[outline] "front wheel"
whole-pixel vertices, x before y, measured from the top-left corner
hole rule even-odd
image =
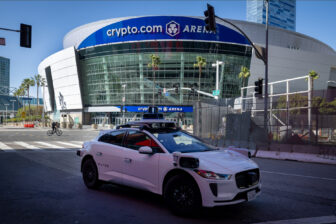
[[[53,135],[53,131],[52,130],[48,130],[47,133],[48,136],[52,136]]]
[[[164,198],[166,202],[169,207],[175,214],[180,215],[190,215],[197,214],[201,207],[201,195],[198,187],[196,182],[192,178],[185,175],[179,175],[171,178],[167,183],[164,189]]]
[[[63,132],[62,131],[62,130],[57,129],[56,132],[57,136],[61,136]]]
[[[90,189],[96,189],[100,186],[101,182],[98,178],[98,171],[95,163],[93,159],[88,159],[84,161],[82,170],[82,174],[85,185]]]

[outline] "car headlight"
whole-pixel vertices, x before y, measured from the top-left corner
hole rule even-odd
[[[201,170],[195,170],[196,173],[204,178],[208,179],[223,180],[230,180],[230,179],[232,175],[228,174],[221,174],[215,173],[211,171]]]

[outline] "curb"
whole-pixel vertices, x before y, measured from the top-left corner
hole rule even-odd
[[[318,163],[325,164],[336,165],[336,156],[313,154],[298,153],[292,152],[288,152],[268,151],[258,151],[256,157],[259,158],[277,159],[280,160],[290,160],[303,162]]]

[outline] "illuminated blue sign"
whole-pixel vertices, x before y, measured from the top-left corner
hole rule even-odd
[[[193,107],[191,106],[157,106],[159,110],[160,113],[179,112],[193,112]],[[147,112],[148,108],[148,106],[125,106],[128,113],[129,112]],[[118,107],[120,108],[119,105]]]
[[[241,44],[249,44],[246,38],[239,33],[223,25],[217,24],[217,33],[206,31],[204,20],[196,18],[172,16],[153,16],[151,17],[142,17],[124,20],[108,25],[98,30],[87,37],[84,41],[79,44],[78,49],[99,45],[111,43],[129,42],[133,41],[148,40],[193,40],[214,41]]]

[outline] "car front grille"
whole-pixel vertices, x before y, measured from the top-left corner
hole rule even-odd
[[[251,169],[253,170],[249,170],[238,173],[235,176],[237,187],[241,189],[248,188],[255,185],[259,183],[260,174],[259,173],[259,169]]]

